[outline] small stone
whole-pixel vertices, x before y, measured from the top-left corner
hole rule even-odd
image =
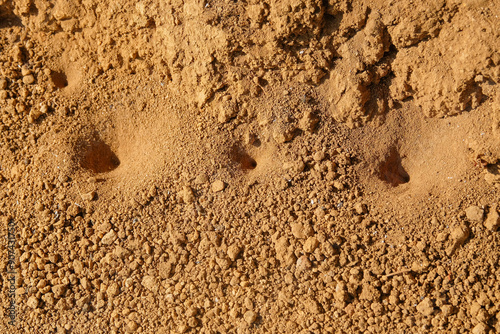
[[[364,283],[360,294],[359,297],[360,300],[377,301],[380,297],[381,294],[379,290],[376,289],[373,285],[366,283]]]
[[[189,330],[189,326],[185,323],[183,323],[178,326],[177,331],[179,333],[185,333]]]
[[[486,182],[492,185],[500,185],[500,174],[499,167],[496,165],[494,165],[491,167],[486,168],[484,178]]]
[[[81,211],[81,208],[77,205],[73,203],[67,208],[66,213],[71,216],[73,217],[78,215]]]
[[[94,191],[92,191],[81,195],[82,200],[86,201],[90,201],[94,200],[95,196],[96,196],[96,192]]]
[[[37,285],[37,289],[40,290],[44,288],[46,285],[47,287],[47,281],[44,279],[42,279],[42,281],[41,279]]]
[[[57,114],[62,117],[67,116],[69,113],[70,109],[66,106],[60,106],[57,110]]]
[[[326,215],[326,213],[324,209],[321,207],[319,207],[314,210],[314,214],[317,218],[319,220],[323,219]]]
[[[139,327],[137,323],[134,321],[128,321],[126,325],[126,331],[129,332],[133,332],[137,331],[138,327]]]
[[[73,269],[75,274],[79,275],[83,274],[84,267],[83,263],[79,260],[76,260],[76,258],[73,262]]]
[[[471,303],[470,311],[471,315],[476,316],[481,309],[481,305],[476,301],[475,301]]]
[[[171,274],[173,267],[171,263],[169,262],[161,262],[158,267],[159,269],[159,274],[160,278],[165,279],[169,278],[171,275]]]
[[[273,137],[276,142],[281,144],[287,142],[291,141],[294,137],[295,128],[291,127],[291,128],[284,129],[280,128],[276,128],[273,132]]]
[[[6,100],[9,96],[9,95],[8,91],[4,90],[0,90],[0,101]]]
[[[81,279],[80,282],[81,285],[84,290],[90,290],[91,286],[89,280],[85,277]]]
[[[361,203],[356,203],[354,206],[354,212],[355,210],[356,214],[361,215],[367,213],[367,208],[365,204]]]
[[[224,123],[228,122],[231,118],[234,118],[237,114],[238,110],[236,104],[231,102],[232,101],[227,101],[222,104],[219,109],[218,120],[220,123]]]
[[[449,256],[453,254],[455,250],[465,242],[468,238],[470,234],[470,228],[464,225],[463,225],[455,227],[452,231],[451,230],[450,236],[452,240],[452,244],[447,249],[447,253]]]
[[[490,209],[487,217],[484,223],[485,226],[488,230],[492,231],[496,231],[500,226],[500,216],[498,213],[497,209],[497,205],[495,203]]]
[[[417,311],[419,311],[422,315],[426,316],[430,316],[434,311],[434,304],[430,298],[428,296],[417,305]]]
[[[42,299],[46,304],[51,306],[55,305],[56,301],[52,292],[47,292],[44,294],[42,294]]]
[[[33,84],[35,81],[34,75],[30,74],[23,77],[23,83],[28,84]]]
[[[246,131],[243,136],[243,143],[246,145],[253,145],[257,140],[257,135],[249,131]]]
[[[337,180],[335,180],[333,185],[335,189],[339,190],[340,191],[344,190],[345,188],[344,184],[341,181]]]
[[[227,252],[228,257],[233,261],[237,260],[236,259],[239,255],[241,251],[241,249],[238,245],[234,244],[230,246],[229,245]]]
[[[114,230],[110,230],[109,232],[105,234],[101,240],[101,243],[105,245],[109,245],[113,243],[117,238],[118,237],[115,231]]]
[[[306,167],[304,162],[303,161],[299,159],[298,161],[285,162],[283,165],[283,169],[284,169],[294,174],[298,174],[304,171],[305,167]]]
[[[477,206],[470,206],[465,210],[467,218],[471,221],[477,222],[481,222],[483,219],[484,214],[484,210]]]
[[[211,188],[213,192],[219,192],[224,190],[225,189],[225,185],[223,181],[219,180],[217,180],[213,182]]]
[[[89,303],[90,301],[90,297],[91,296],[87,295],[82,297],[76,301],[76,305],[81,308],[85,305]]]
[[[473,328],[472,333],[475,334],[487,334],[489,331],[489,327],[484,323],[480,322]]]
[[[65,293],[67,288],[67,284],[59,284],[52,287],[52,291],[54,294],[55,298],[59,298]]]
[[[33,123],[42,115],[41,111],[37,109],[32,109],[29,114],[28,117],[28,122]]]
[[[199,321],[194,317],[190,317],[188,320],[187,325],[192,328],[194,328],[198,326],[199,325]]]
[[[5,90],[7,88],[8,84],[7,80],[4,78],[0,78],[0,90]]]
[[[254,323],[257,318],[257,314],[255,312],[251,311],[247,311],[246,313],[245,311],[244,317],[245,321],[249,324],[250,324]]]
[[[488,322],[490,318],[490,316],[487,310],[483,308],[481,308],[478,313],[477,312],[476,319],[480,322]]]
[[[28,298],[27,305],[28,306],[34,309],[36,309],[37,308],[39,304],[39,300],[34,296],[32,296]]]
[[[445,317],[447,317],[453,313],[454,309],[453,305],[447,304],[445,304],[440,307],[442,315]]]
[[[156,293],[158,289],[158,284],[156,278],[152,276],[144,276],[141,283],[145,288],[151,291]]]
[[[46,114],[49,110],[49,108],[47,104],[42,104],[40,107],[40,111],[42,114]]]
[[[21,74],[22,76],[26,76],[32,74],[32,72],[26,65],[21,67]]]
[[[208,177],[205,173],[201,173],[195,178],[194,183],[197,184],[206,184],[204,183],[208,182]]]
[[[424,271],[428,268],[429,264],[428,260],[426,259],[422,260],[424,261],[413,261],[411,266],[411,270],[416,273],[420,273]]]
[[[310,299],[305,302],[305,306],[308,311],[313,314],[318,314],[323,313],[323,309],[320,303],[313,299]]]
[[[312,253],[316,249],[319,244],[319,241],[314,237],[309,237],[304,244],[303,248],[306,253]]]
[[[292,233],[294,237],[300,239],[304,239],[314,234],[314,232],[311,226],[307,224],[308,225],[306,225],[299,223],[292,223],[291,226]]]
[[[107,288],[106,292],[108,296],[109,297],[113,297],[119,294],[120,292],[120,288],[116,282],[114,282]]]
[[[453,241],[463,244],[466,241],[470,234],[470,230],[467,226],[463,225],[461,226],[455,227],[452,231],[450,235]]]
[[[298,125],[301,130],[305,132],[310,132],[314,131],[319,120],[311,111],[306,111],[303,116],[299,121]]]
[[[130,255],[131,253],[129,250],[118,245],[114,250],[113,253],[116,256],[121,259],[124,259]]]
[[[69,306],[67,300],[63,298],[64,299],[59,299],[55,306],[57,310],[65,310],[69,309]]]
[[[325,152],[321,151],[319,151],[313,154],[313,158],[316,162],[320,162],[324,159],[326,155],[325,156]]]
[[[187,204],[195,201],[195,196],[192,189],[189,187],[185,186],[178,194],[182,201]]]
[[[312,266],[312,265],[309,259],[306,255],[303,255],[297,260],[296,265],[296,272],[299,273],[306,270],[310,269]]]
[[[348,298],[347,287],[345,283],[343,282],[339,282],[336,286],[334,294],[335,299],[337,302],[344,303]]]

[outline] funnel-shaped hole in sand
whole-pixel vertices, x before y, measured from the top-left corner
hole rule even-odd
[[[68,86],[68,82],[66,74],[62,72],[59,72],[53,71],[50,75],[52,83],[54,84],[54,86],[60,89],[64,88]]]
[[[410,177],[402,165],[402,159],[397,149],[394,147],[386,158],[379,166],[379,178],[384,181],[395,187],[401,184],[407,183],[410,181]]]
[[[95,173],[103,173],[112,171],[120,165],[120,161],[119,160],[115,153],[111,150],[110,146],[103,141],[99,139],[86,142],[82,142],[80,145],[80,156],[79,158],[80,166],[85,169],[91,171]]]
[[[231,151],[230,156],[230,157],[232,161],[239,165],[240,168],[245,171],[251,170],[256,168],[257,166],[257,162],[246,152],[241,148],[236,146],[235,145]]]

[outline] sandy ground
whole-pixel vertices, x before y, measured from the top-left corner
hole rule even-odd
[[[499,196],[500,174],[500,2],[481,0],[395,1],[317,0],[171,0],[109,1],[93,0],[0,0],[0,247],[1,333],[500,333],[500,235]]]

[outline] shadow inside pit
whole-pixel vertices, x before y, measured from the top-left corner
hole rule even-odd
[[[233,162],[237,163],[242,170],[246,171],[254,169],[257,167],[257,162],[246,152],[241,148],[236,146],[234,146],[231,151],[230,153],[230,157]]]
[[[67,87],[68,85],[67,77],[65,73],[61,72],[53,71],[50,75],[52,83],[54,84],[54,86],[60,89]]]
[[[407,183],[410,181],[410,177],[402,165],[402,159],[397,149],[393,147],[385,160],[379,165],[379,178],[382,180],[395,187],[401,184]]]
[[[120,164],[119,160],[115,153],[111,150],[110,146],[103,141],[99,139],[93,141],[81,143],[81,147],[80,166],[85,169],[86,169],[95,173],[102,173],[109,172],[117,168]]]

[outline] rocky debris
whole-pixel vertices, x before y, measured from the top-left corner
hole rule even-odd
[[[185,204],[191,203],[195,201],[195,196],[193,191],[190,187],[186,186],[184,186],[182,190],[178,193],[179,196]]]
[[[27,306],[33,309],[35,309],[37,308],[39,304],[39,300],[34,296],[30,296],[28,299],[27,304]]]
[[[450,234],[451,241],[452,241],[451,245],[447,248],[447,253],[449,256],[453,254],[457,248],[464,244],[465,242],[469,237],[470,233],[470,229],[468,226],[464,225],[460,225],[453,228]]]
[[[314,234],[314,230],[313,229],[309,224],[293,223],[291,225],[291,231],[294,237],[298,238],[299,239],[304,239],[308,237],[310,237]]]
[[[303,248],[306,253],[312,253],[318,247],[319,243],[319,241],[314,237],[309,237],[304,244]]]
[[[257,314],[255,312],[251,311],[246,311],[248,312],[245,312],[244,316],[243,316],[245,320],[248,324],[251,324],[255,322],[257,318]]]
[[[153,292],[157,292],[158,288],[158,283],[155,277],[153,276],[144,276],[141,282],[142,285],[147,289]]]
[[[220,104],[218,116],[218,121],[221,123],[225,123],[236,116],[238,112],[237,104],[231,101],[232,100],[227,100]]]
[[[481,322],[480,322],[472,329],[472,333],[475,334],[485,334],[489,332],[489,328],[485,323]]]
[[[425,316],[429,316],[433,314],[434,312],[434,304],[432,300],[428,297],[425,297],[417,306],[417,311],[421,313],[421,314]]]
[[[306,110],[303,115],[300,119],[298,123],[298,128],[305,132],[313,132],[316,128],[316,127],[319,122],[319,118],[311,111],[310,110]]]
[[[241,247],[235,244],[229,246],[227,252],[228,257],[233,261],[235,261],[239,255],[241,251]]]
[[[101,243],[104,245],[111,245],[118,237],[116,233],[116,232],[112,229],[104,235],[101,240]]]
[[[66,333],[98,329],[105,332],[246,332],[250,331],[294,333],[456,331],[479,333],[500,332],[497,306],[499,273],[493,260],[499,256],[497,204],[498,164],[500,58],[494,51],[499,49],[492,23],[499,14],[497,5],[482,6],[479,2],[380,2],[325,1],[199,2],[123,1],[119,5],[88,0],[77,6],[67,1],[0,1],[0,138],[0,220],[7,228],[11,220],[16,224],[16,306],[18,330]],[[377,153],[395,145],[399,154],[387,166],[390,174],[407,168],[413,181],[403,187],[379,187]],[[473,166],[463,164],[463,139],[478,142]],[[231,156],[233,146],[256,158],[243,169]],[[477,172],[483,168],[486,182],[476,182]],[[461,113],[461,117],[438,120],[421,116],[444,117]],[[463,211],[463,203],[478,203],[474,206]],[[0,332],[13,332],[4,322]],[[350,132],[345,126],[366,126]],[[11,263],[4,259],[1,267],[6,270]]]
[[[224,182],[220,180],[217,180],[213,182],[211,186],[212,191],[216,193],[216,192],[220,192],[224,190],[225,188],[225,184]]]
[[[491,165],[486,168],[484,174],[485,172],[484,177],[485,181],[491,185],[496,185],[494,186],[500,185],[500,174],[499,170],[498,165],[494,164],[496,165]]]
[[[366,204],[362,203],[356,203],[353,208],[356,213],[356,214],[360,215],[365,214],[367,213],[367,209]]]
[[[484,222],[485,227],[489,230],[492,231],[496,231],[500,226],[500,216],[498,213],[497,209],[497,205],[494,205],[490,207],[489,212],[485,221]]]
[[[477,206],[470,206],[465,210],[467,218],[471,221],[478,222],[482,222],[484,215],[484,210]]]
[[[272,135],[274,139],[278,144],[285,143],[290,141],[294,138],[296,129],[292,126],[279,126],[279,125],[274,128]]]

